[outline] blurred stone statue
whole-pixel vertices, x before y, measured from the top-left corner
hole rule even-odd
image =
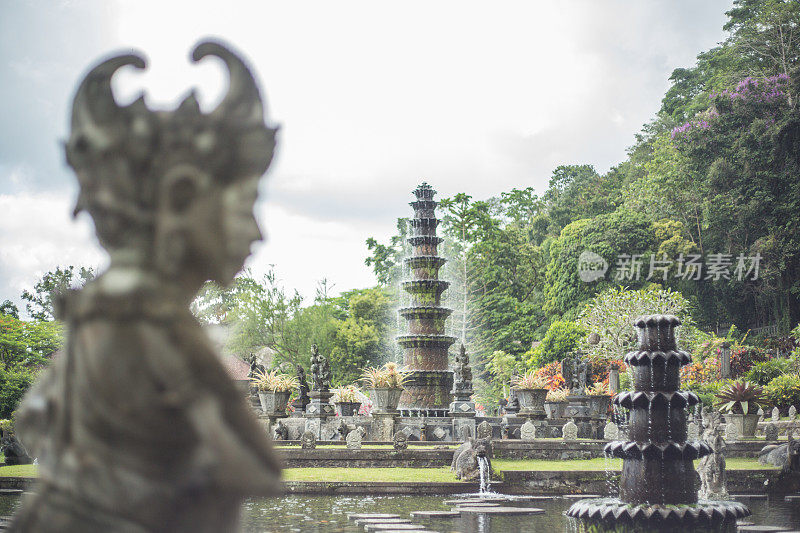
[[[97,237],[110,256],[110,268],[79,291],[64,296],[59,312],[68,329],[64,356],[53,362],[25,397],[17,419],[19,437],[39,460],[39,483],[35,494],[25,498],[9,530],[17,532],[217,532],[238,530],[240,504],[246,496],[277,493],[280,468],[263,427],[259,425],[187,306],[206,279],[228,286],[261,235],[253,214],[258,182],[273,157],[276,130],[265,126],[263,105],[253,75],[238,56],[218,42],[202,42],[191,53],[195,62],[212,55],[223,61],[229,73],[230,87],[217,109],[203,114],[192,92],[174,111],[150,111],[141,97],[127,107],[116,104],[111,91],[111,77],[122,67],[146,68],[144,58],[134,54],[111,57],[93,68],[81,83],[74,98],[70,137],[66,145],[67,162],[77,173],[80,189],[75,212],[87,211],[94,220]]]

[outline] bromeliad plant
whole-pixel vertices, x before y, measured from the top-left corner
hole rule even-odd
[[[744,414],[755,413],[760,405],[766,403],[766,399],[763,388],[752,383],[744,381],[739,381],[731,384],[715,395],[718,400],[716,404],[719,408],[721,412],[735,414]]]
[[[355,385],[347,385],[347,386],[339,388],[335,393],[332,399],[334,403],[361,403],[363,396],[361,390]]]
[[[590,396],[601,396],[599,395],[613,396],[607,383],[598,382],[586,389],[586,394]]]
[[[569,390],[558,388],[560,389],[551,390],[547,393],[546,400],[548,402],[565,402],[569,394]]]
[[[547,387],[547,379],[537,374],[536,370],[532,370],[522,375],[512,379],[512,388],[519,390],[546,389]]]
[[[398,389],[403,388],[403,384],[407,378],[408,373],[402,369],[395,362],[390,362],[381,367],[373,367],[365,368],[362,372],[362,376],[361,380],[365,383],[368,388],[381,388]]]
[[[267,372],[258,371],[251,379],[255,387],[261,392],[284,392],[291,391],[299,387],[299,383],[296,376],[279,373],[277,368]]]

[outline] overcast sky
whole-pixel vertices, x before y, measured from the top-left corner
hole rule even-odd
[[[280,144],[272,166],[263,182],[257,212],[269,240],[258,246],[247,264],[258,274],[274,263],[283,283],[312,297],[317,280],[327,276],[337,291],[374,285],[364,242],[371,235],[383,241],[394,233],[396,217],[409,215],[410,190],[425,179],[444,197],[463,191],[480,200],[515,187],[545,190],[551,171],[560,164],[593,164],[601,172],[622,161],[638,130],[657,112],[673,68],[693,65],[696,55],[720,42],[729,0],[669,0],[659,1],[567,0],[530,2],[402,1],[167,2],[94,0],[5,1],[0,4],[0,299],[19,301],[20,292],[57,265],[104,265],[106,256],[95,241],[90,219],[84,214],[75,223],[69,217],[77,190],[74,177],[64,164],[60,142],[67,137],[69,108],[76,85],[89,66],[108,53],[134,48],[148,57],[149,71],[122,70],[113,81],[118,101],[125,104],[145,89],[150,107],[172,108],[193,85],[199,87],[201,106],[209,111],[222,96],[227,83],[223,69],[212,60],[193,66],[186,57],[195,43],[204,36],[222,37],[248,57],[266,95],[268,119],[281,125]]]

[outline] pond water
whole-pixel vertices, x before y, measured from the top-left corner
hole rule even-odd
[[[246,532],[268,532],[363,533],[363,529],[347,519],[349,513],[392,513],[408,519],[410,511],[425,510],[447,510],[453,507],[442,502],[456,498],[452,496],[287,496],[276,500],[254,500],[247,502],[244,509],[243,525]],[[511,532],[527,533],[542,532],[560,532],[568,530],[568,519],[563,514],[575,500],[559,498],[558,499],[508,504],[517,507],[536,507],[546,511],[543,515],[503,516],[472,515],[468,517],[453,519],[413,519],[414,523],[422,524],[432,530],[441,532],[488,533]],[[800,505],[796,502],[781,501],[744,501],[754,514],[748,520],[756,524],[789,527],[800,530]]]
[[[286,496],[272,499],[253,499],[246,502],[243,511],[243,531],[250,533],[307,533],[363,533],[363,529],[347,519],[347,515],[354,513],[392,513],[408,519],[410,512],[420,510],[446,510],[451,508],[443,501],[457,498],[453,496]],[[443,532],[484,533],[514,532],[523,533],[545,532],[550,533],[568,531],[568,519],[562,515],[574,500],[558,498],[534,502],[516,502],[509,505],[541,508],[547,512],[541,515],[513,516],[504,517],[477,515],[454,519],[416,519],[412,521],[435,531]],[[743,500],[754,513],[748,520],[759,525],[771,525],[800,529],[800,504],[781,500],[760,500],[753,501]],[[12,514],[18,503],[20,497],[4,495],[0,497],[0,517]]]

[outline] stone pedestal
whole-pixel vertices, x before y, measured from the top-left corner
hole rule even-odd
[[[323,435],[322,429],[326,419],[335,415],[335,407],[329,401],[333,394],[331,391],[309,391],[310,402],[306,407],[305,415],[306,419],[305,429],[314,433],[317,439],[325,440],[328,435]]]
[[[565,410],[565,418],[573,420],[578,429],[578,438],[591,439],[602,438],[602,426],[598,424],[596,419],[592,416],[591,399],[585,395],[568,396],[568,405]]]
[[[453,440],[458,441],[462,441],[469,437],[475,438],[476,432],[476,421],[473,413],[473,418],[458,417],[460,418],[453,418],[452,422],[453,426]]]
[[[472,400],[473,389],[466,389],[464,390],[456,390],[450,391],[454,399],[452,403],[450,404],[449,415],[454,418],[474,418],[476,414],[475,404]]]
[[[369,434],[371,439],[377,441],[392,442],[394,437],[396,421],[398,415],[395,413],[373,413],[371,426]]]

